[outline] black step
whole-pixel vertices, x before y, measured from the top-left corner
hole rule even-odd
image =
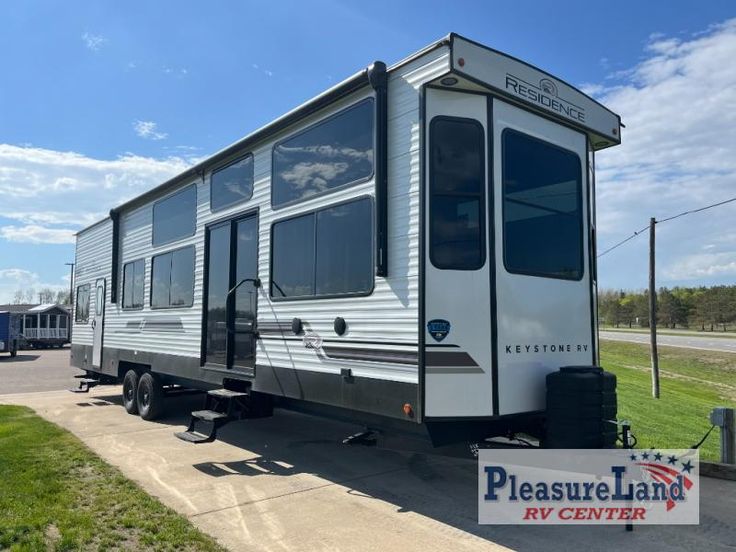
[[[214,422],[216,420],[225,419],[229,416],[225,413],[218,412],[211,410],[201,410],[199,411],[195,411],[190,414],[195,418],[200,419],[204,421],[210,422]]]
[[[204,435],[193,431],[175,432],[175,436],[181,440],[189,442],[196,444],[201,443],[206,443],[214,441],[216,435]]]
[[[223,399],[226,398],[246,397],[248,394],[244,392],[234,391],[222,388],[220,389],[216,389],[208,391],[208,395],[214,397]]]

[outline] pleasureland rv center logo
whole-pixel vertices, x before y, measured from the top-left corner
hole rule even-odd
[[[651,450],[604,449],[530,450],[505,449],[481,449],[478,456],[479,476],[479,524],[699,524],[699,458],[697,450],[685,449]]]

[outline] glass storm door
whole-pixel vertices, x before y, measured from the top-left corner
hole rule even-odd
[[[256,313],[258,289],[251,280],[257,278],[258,226],[256,215],[215,224],[207,229],[207,291],[205,341],[205,363],[210,366],[236,370],[241,373],[254,374],[256,339]]]

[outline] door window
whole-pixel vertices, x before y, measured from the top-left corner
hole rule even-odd
[[[433,118],[430,128],[430,258],[434,266],[440,269],[473,270],[481,268],[485,262],[485,243],[484,232],[485,208],[484,204],[485,188],[485,146],[484,129],[477,120],[442,116]]]
[[[503,179],[504,263],[509,272],[538,276],[575,280],[581,279],[583,275],[583,217],[581,163],[579,156],[572,152],[514,130],[506,129],[502,135]]]

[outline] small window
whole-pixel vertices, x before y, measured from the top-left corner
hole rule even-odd
[[[274,299],[337,296],[368,294],[372,290],[374,269],[373,252],[373,205],[370,197],[334,206],[315,212],[274,223],[272,230],[272,270],[271,295]]]
[[[580,157],[572,152],[515,131],[507,129],[503,133],[503,182],[504,260],[507,271],[516,273],[565,279],[578,280],[583,277],[583,222],[581,164]]]
[[[76,299],[75,322],[87,322],[89,317],[90,299],[90,285],[88,284],[77,287]]]
[[[435,117],[430,126],[431,165],[430,171],[430,258],[434,266],[440,269],[473,270],[481,268],[485,262],[485,208],[484,204],[485,184],[485,145],[484,130],[480,122],[470,119],[443,117]]]
[[[123,273],[123,309],[139,309],[143,307],[144,297],[145,260],[141,259],[136,261],[124,264]]]
[[[155,203],[153,207],[153,235],[152,240],[153,246],[160,246],[187,237],[194,235],[196,227],[196,185],[191,185],[173,195]]]
[[[96,316],[102,316],[104,311],[104,303],[105,299],[104,292],[104,287],[97,285],[96,288],[95,311]]]
[[[210,180],[210,203],[212,211],[220,210],[232,205],[246,201],[252,197],[254,181],[254,158],[250,154],[212,173]]]
[[[185,248],[154,256],[152,262],[151,307],[156,308],[190,307],[193,303],[195,258],[195,248],[191,246]]]
[[[301,201],[371,177],[373,173],[374,155],[374,100],[367,99],[275,145],[273,150],[272,205],[276,207]]]

